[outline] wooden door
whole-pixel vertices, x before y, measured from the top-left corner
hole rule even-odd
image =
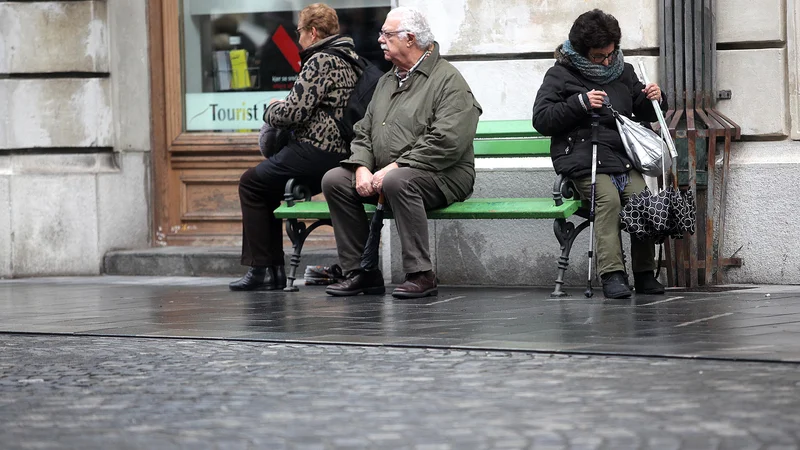
[[[177,0],[148,0],[151,78],[153,181],[154,192],[153,199],[153,242],[157,245],[218,245],[225,246],[241,244],[241,214],[238,196],[238,181],[242,172],[264,160],[257,149],[257,132],[191,132],[184,130],[184,115],[180,9]],[[331,228],[325,227],[317,232],[307,244],[317,248],[334,246]]]

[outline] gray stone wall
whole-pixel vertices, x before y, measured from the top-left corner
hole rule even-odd
[[[0,243],[0,277],[66,274],[99,274],[103,254],[109,249],[147,246],[150,216],[150,143],[146,14],[144,2],[108,1],[0,2],[0,97],[7,106],[0,111]]]
[[[734,255],[743,259],[743,267],[729,270],[725,278],[732,283],[800,284],[800,256],[796,253],[800,224],[792,218],[798,207],[799,189],[795,179],[800,167],[800,125],[800,112],[798,108],[798,67],[797,54],[800,41],[797,24],[800,19],[797,1],[769,0],[755,4],[744,0],[719,2],[721,13],[718,17],[719,40],[738,49],[718,52],[718,88],[733,90],[733,99],[719,103],[719,109],[739,123],[747,140],[733,145],[730,183],[727,193],[727,206],[724,256]]]
[[[719,103],[718,108],[742,126],[746,141],[734,144],[728,198],[724,256],[743,257],[744,267],[726,272],[727,282],[800,284],[800,257],[795,251],[800,224],[790,219],[800,196],[793,176],[800,168],[800,137],[800,99],[798,85],[798,49],[800,45],[800,9],[794,1],[768,0],[756,4],[746,0],[717,1],[718,40],[732,50],[718,50],[718,89],[731,89],[733,98]],[[553,59],[498,60],[481,57],[488,54],[549,53],[566,38],[572,22],[580,13],[595,6],[615,15],[622,25],[624,50],[652,52],[658,49],[657,0],[576,2],[508,0],[481,1],[463,0],[399,0],[400,6],[414,6],[427,14],[444,55],[473,56],[456,64],[471,85],[484,110],[483,119],[530,119],[533,101],[546,70],[553,64]],[[555,263],[559,250],[552,231],[552,221],[436,221],[430,228],[436,268],[442,282],[460,284],[551,285],[555,277]],[[475,197],[501,197],[505,195],[550,196],[554,173],[549,161],[529,160],[510,168],[503,160],[479,160]],[[575,244],[567,277],[570,284],[579,286],[586,281],[588,238],[584,234]],[[384,259],[384,268],[395,282],[402,280],[398,242],[395,231],[383,241],[391,256]],[[657,57],[651,56],[625,58],[632,62],[642,58],[652,79],[657,80]]]
[[[789,105],[790,135],[793,140],[800,140],[800,5],[797,1],[789,0],[786,5],[787,66]]]
[[[145,1],[88,1],[0,2],[0,99],[7,107],[0,109],[0,237],[0,277],[34,275],[99,273],[103,254],[110,249],[149,246],[151,181],[148,40]],[[728,203],[724,256],[741,256],[746,266],[728,271],[728,282],[800,283],[800,257],[793,250],[800,227],[791,219],[798,190],[793,177],[800,163],[800,8],[794,0],[729,0],[718,3],[718,40],[731,50],[718,51],[719,89],[732,89],[733,99],[719,103],[719,109],[742,125],[746,140],[734,145]],[[513,0],[398,0],[399,5],[421,8],[428,16],[445,55],[473,56],[456,63],[472,86],[484,109],[484,119],[529,119],[535,94],[552,59],[547,55],[566,37],[573,18],[589,7],[599,7],[617,16],[623,28],[622,48],[652,54],[658,47],[656,0],[573,2]],[[437,269],[443,282],[461,284],[551,284],[558,250],[549,221],[439,221],[430,226]],[[530,160],[510,167],[502,160],[481,160],[475,196],[548,195],[554,174],[548,160]],[[403,277],[399,267],[399,245],[393,233],[386,233],[384,269],[397,281]],[[586,271],[585,238],[577,242],[568,278],[571,283],[581,283]],[[494,60],[484,55],[535,52],[540,59]],[[650,74],[656,79],[656,56],[642,56]]]

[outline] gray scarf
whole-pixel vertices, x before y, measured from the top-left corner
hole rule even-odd
[[[586,78],[601,85],[606,85],[617,79],[622,75],[624,68],[624,58],[621,49],[615,50],[613,61],[608,66],[593,63],[583,56],[578,53],[572,46],[570,41],[566,40],[556,51],[556,58],[563,62],[564,58],[559,58],[559,56],[563,56]]]

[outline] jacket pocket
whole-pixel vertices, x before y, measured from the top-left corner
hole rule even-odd
[[[573,152],[575,147],[577,143],[584,139],[581,132],[584,131],[580,128],[575,128],[567,134],[566,141],[566,146],[564,150],[564,154],[569,154]]]

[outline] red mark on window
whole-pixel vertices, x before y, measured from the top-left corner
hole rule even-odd
[[[296,73],[299,73],[301,68],[299,51],[297,45],[287,32],[283,26],[279,25],[272,37],[273,41]]]

